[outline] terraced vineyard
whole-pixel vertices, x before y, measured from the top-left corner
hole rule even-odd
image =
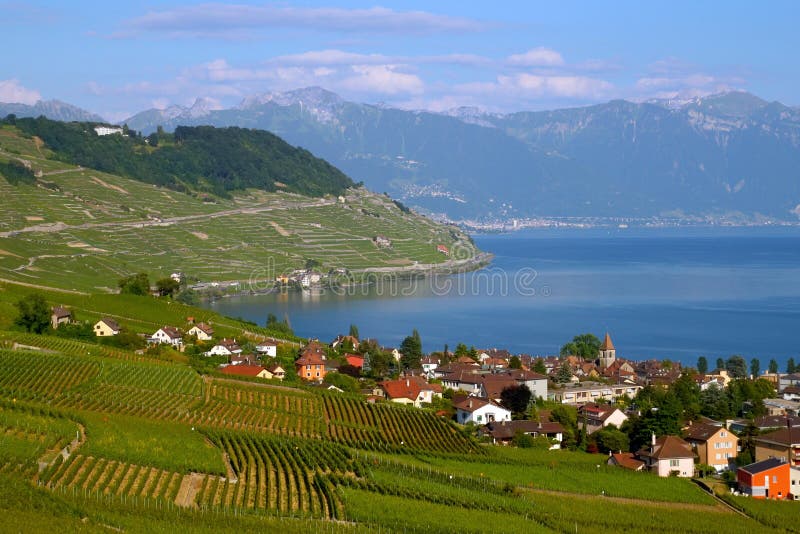
[[[171,502],[175,500],[183,478],[180,473],[161,470],[154,468],[77,454],[72,456],[66,461],[58,461],[43,473],[38,481],[51,489],[60,489],[64,488],[86,493],[101,495],[112,495],[118,497],[135,497],[155,499],[164,499]]]
[[[22,351],[0,350],[0,391],[5,397],[35,400],[52,400],[60,397],[71,388],[90,381],[100,373],[100,365],[96,360],[83,359],[48,353],[33,353]]]
[[[208,430],[206,435],[230,457],[235,480],[207,476],[198,495],[198,503],[201,507],[218,506],[241,508],[271,509],[286,514],[317,517],[336,518],[340,516],[341,504],[333,486],[326,476],[330,473],[345,474],[354,470],[352,457],[346,449],[321,441],[280,439],[247,433],[227,433]]]

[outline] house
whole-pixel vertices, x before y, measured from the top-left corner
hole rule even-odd
[[[787,388],[793,386],[800,386],[800,373],[792,373],[792,374],[779,375],[778,386],[778,391],[783,392]]]
[[[434,398],[442,396],[442,387],[437,384],[429,384],[424,378],[417,376],[410,376],[399,379],[381,382],[379,385],[383,391],[385,397],[393,402],[404,404],[410,404],[420,408],[423,404],[428,404],[432,403]]]
[[[615,466],[634,471],[643,471],[645,467],[645,462],[637,459],[633,453],[621,451],[617,453],[609,453],[609,458],[606,465]]]
[[[228,375],[263,378],[268,379],[272,378],[273,374],[265,368],[259,365],[243,364],[238,365],[229,365],[221,369],[221,373]]]
[[[763,399],[764,406],[767,410],[769,415],[776,416],[797,415],[800,410],[800,402],[784,398],[770,398],[766,399]],[[787,391],[792,391],[796,386],[789,386],[783,391],[785,396]]]
[[[285,377],[285,371],[283,367],[277,363],[273,363],[267,367],[267,371],[271,373],[273,378],[277,379],[282,381]]]
[[[745,494],[758,499],[786,499],[791,498],[791,470],[790,465],[786,460],[775,458],[769,458],[746,466],[740,467],[737,471],[737,483],[740,491]]]
[[[438,357],[428,356],[427,357],[423,357],[420,361],[423,372],[429,379],[435,376],[436,369],[437,369],[441,361]]]
[[[444,254],[445,256],[449,256],[450,252],[448,247],[442,244],[438,244],[440,245],[437,245],[437,252]]]
[[[72,315],[71,311],[67,308],[61,306],[57,306],[52,308],[50,317],[51,325],[53,329],[57,329],[60,325],[64,324],[68,324],[72,322]]]
[[[800,427],[786,427],[772,432],[755,437],[754,441],[756,449],[755,458],[757,462],[768,459],[772,457],[782,458],[788,461],[791,466],[795,467],[800,466]]]
[[[355,336],[346,335],[348,336],[338,335],[331,343],[331,347],[335,349],[341,345],[346,346],[351,346],[353,350],[358,350],[360,342]]]
[[[201,322],[191,328],[186,335],[195,336],[197,340],[202,341],[210,341],[213,337],[214,333],[214,329],[210,326],[205,323]]]
[[[386,248],[391,247],[392,243],[391,240],[384,236],[380,235],[378,235],[373,240],[375,244],[378,248]]]
[[[642,388],[641,385],[629,383],[605,384],[590,382],[585,382],[573,385],[567,384],[562,388],[554,390],[550,393],[550,399],[564,404],[579,405],[602,400],[607,401],[612,401],[619,397],[627,396],[631,398],[635,397]]]
[[[114,126],[95,126],[94,130],[98,136],[103,136],[116,134],[123,135],[123,128]]]
[[[228,361],[230,365],[236,365],[255,364],[258,360],[254,355],[248,354],[249,355],[241,354],[232,354],[228,356]]]
[[[256,352],[260,355],[265,355],[271,357],[277,357],[277,344],[269,341],[265,341],[258,344],[255,348]]]
[[[556,422],[544,422],[529,420],[523,420],[511,421],[504,420],[497,422],[489,422],[481,431],[482,434],[491,436],[494,444],[507,444],[512,442],[517,433],[522,433],[533,437],[544,436],[552,441],[551,450],[560,449],[560,445],[563,439],[564,429],[560,423]]]
[[[644,463],[646,469],[657,474],[662,477],[668,477],[674,473],[681,477],[691,477],[694,473],[694,453],[690,444],[679,437],[668,435],[657,438],[653,433],[651,444],[639,450],[636,454],[636,458]]]
[[[354,354],[349,354],[349,353],[344,356],[346,361],[348,365],[362,369],[364,365],[364,357],[360,355]]]
[[[168,344],[177,347],[181,346],[183,344],[182,335],[179,329],[171,326],[164,326],[155,332],[150,338],[150,342],[158,344]]]
[[[318,342],[312,340],[303,350],[300,357],[295,361],[295,365],[298,376],[304,380],[311,381],[321,381],[327,372],[325,351],[322,345]]]
[[[208,351],[204,354],[207,356],[228,356],[241,354],[242,350],[235,339],[230,339],[224,338],[215,345]]]
[[[582,422],[585,421],[588,432],[592,433],[600,429],[609,425],[613,425],[618,428],[629,418],[618,408],[612,405],[588,403],[578,408],[578,420]]]
[[[117,335],[120,331],[120,326],[115,320],[108,317],[102,317],[93,327],[94,334],[98,337],[108,337]]]
[[[697,423],[690,426],[685,432],[684,438],[692,447],[698,457],[698,463],[712,466],[718,472],[727,470],[731,461],[738,455],[738,437],[726,428],[705,423]]]
[[[453,403],[456,410],[456,421],[462,424],[472,423],[482,425],[488,423],[503,421],[511,421],[511,411],[490,400],[469,396],[459,402]]]

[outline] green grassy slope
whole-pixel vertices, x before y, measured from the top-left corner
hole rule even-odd
[[[133,272],[147,272],[153,280],[179,270],[197,281],[263,281],[305,265],[308,258],[319,262],[323,269],[399,268],[421,264],[439,264],[449,259],[435,249],[442,243],[463,258],[477,253],[465,235],[456,229],[401,211],[389,198],[359,189],[349,189],[343,201],[337,197],[313,198],[284,192],[270,193],[258,190],[239,191],[232,199],[215,198],[212,203],[196,196],[56,161],[41,141],[24,137],[15,127],[0,127],[0,163],[14,161],[26,163],[37,176],[33,183],[10,183],[0,176],[0,191],[5,203],[0,215],[0,278],[37,285],[97,292],[113,290],[119,277]],[[379,234],[392,240],[392,247],[378,248],[372,239]]]

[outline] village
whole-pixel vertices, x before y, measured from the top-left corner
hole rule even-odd
[[[734,494],[771,499],[800,500],[800,372],[778,373],[772,364],[767,372],[747,374],[739,356],[718,360],[716,369],[702,371],[669,361],[633,361],[620,357],[608,332],[601,341],[588,334],[577,337],[564,347],[584,355],[562,350],[562,355],[537,357],[494,348],[479,350],[460,343],[455,349],[423,354],[416,331],[399,348],[382,346],[374,339],[359,339],[357,327],[325,344],[317,339],[299,343],[278,338],[220,339],[213,326],[190,317],[184,326],[165,325],[143,338],[146,345],[140,352],[171,350],[190,355],[221,377],[252,381],[280,382],[287,385],[360,395],[365,403],[398,403],[413,409],[433,410],[440,417],[448,418],[484,442],[501,446],[534,447],[553,450],[567,448],[603,455],[603,462],[621,469],[649,472],[660,477],[699,477],[726,481]],[[125,330],[115,319],[105,316],[91,326],[96,338],[113,338]],[[53,330],[72,321],[72,312],[64,307],[53,307],[51,321]],[[590,341],[590,357],[585,357],[585,341]],[[596,351],[591,347],[592,337],[597,341]],[[706,367],[704,357],[698,366]]]

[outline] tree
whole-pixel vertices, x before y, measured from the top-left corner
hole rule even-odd
[[[778,363],[775,359],[771,359],[769,363],[768,368],[769,373],[773,374],[777,374],[779,368]]]
[[[560,353],[563,356],[575,355],[587,360],[592,360],[598,357],[601,342],[596,336],[590,333],[574,336],[573,340],[562,346]]]
[[[702,374],[706,374],[708,371],[708,362],[706,357],[704,356],[700,356],[697,361],[697,369],[698,373]]]
[[[627,434],[618,429],[613,425],[609,425],[595,432],[593,436],[601,453],[607,453],[610,451],[628,451],[630,446],[629,438]]]
[[[139,273],[137,274],[128,276],[123,278],[118,281],[118,285],[122,294],[147,295],[150,293],[150,286],[149,279],[146,273]]]
[[[514,385],[505,387],[501,392],[501,404],[505,407],[510,410],[516,415],[522,414],[527,411],[531,398],[532,394],[527,385],[522,384],[520,385]]]
[[[716,369],[719,370],[725,369],[725,363],[724,359],[720,357],[721,358],[717,358],[716,363]]]
[[[359,332],[358,328],[355,324],[351,324],[349,330],[349,335],[355,338],[355,339],[359,339]]]
[[[160,296],[173,296],[180,288],[180,283],[174,279],[170,277],[166,277],[156,281],[156,287]]]
[[[357,393],[359,390],[359,385],[358,380],[350,376],[332,372],[325,375],[323,382],[333,385],[346,392],[353,393]]]
[[[16,304],[19,314],[14,323],[27,331],[40,334],[46,331],[50,326],[50,320],[51,312],[43,295],[39,293],[32,293],[19,300]]]
[[[349,376],[355,378],[359,378],[361,375],[361,369],[358,367],[350,364],[341,365],[338,369],[338,373]]]
[[[181,291],[175,296],[175,300],[181,303],[191,306],[195,306],[199,305],[200,301],[199,295],[196,291],[192,289],[187,287]]]
[[[533,371],[540,374],[545,375],[547,374],[547,369],[543,358],[537,358],[533,366]]]
[[[469,352],[469,350],[467,346],[463,343],[458,343],[456,347],[454,352],[454,356],[457,358],[468,356]]]
[[[731,355],[725,363],[725,368],[728,372],[732,378],[742,378],[746,377],[747,373],[747,365],[745,360],[742,356],[738,355]]]
[[[700,395],[701,413],[706,416],[718,420],[723,420],[727,418],[731,415],[730,405],[726,394],[724,390],[720,388],[715,384],[711,384],[706,390],[702,391]]]
[[[752,358],[750,364],[750,373],[753,379],[757,379],[760,374],[760,362],[758,358]]]
[[[520,369],[522,368],[522,364],[521,359],[517,356],[515,355],[510,358],[509,363],[509,368],[512,369]]]
[[[797,368],[795,363],[795,359],[791,356],[787,361],[786,371],[788,374],[792,374],[796,372]]]
[[[557,372],[556,377],[556,382],[564,384],[570,382],[572,378],[572,371],[567,361],[563,361]]]
[[[420,360],[422,356],[422,348],[421,339],[417,330],[414,329],[411,335],[405,338],[401,344],[400,349],[402,355],[400,364],[406,369],[415,369],[420,367]]]

